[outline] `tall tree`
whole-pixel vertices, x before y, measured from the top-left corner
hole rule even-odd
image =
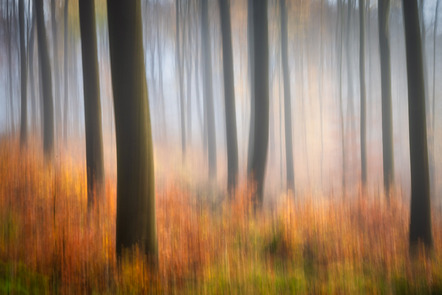
[[[258,206],[262,206],[263,200],[265,172],[268,152],[269,134],[269,65],[268,30],[267,0],[255,0],[253,10],[253,22],[254,32],[260,32],[254,35],[254,87],[255,99],[254,108],[255,118],[259,118],[259,120],[254,120],[253,131],[253,151],[251,163],[251,173],[256,184],[257,188],[256,193]]]
[[[114,99],[115,120],[117,148],[117,209],[116,232],[116,253],[121,256],[123,248],[139,245],[147,255],[152,263],[156,263],[158,254],[156,227],[153,149],[149,105],[143,52],[141,8],[140,0],[129,1],[107,0],[112,84]]]
[[[27,64],[26,51],[25,38],[26,34],[25,29],[24,4],[24,0],[19,0],[19,16],[20,38],[20,48],[21,80],[21,109],[20,142],[21,146],[25,146],[27,139]]]
[[[209,29],[208,0],[201,0],[201,29],[202,51],[203,58],[202,62],[203,66],[203,77],[204,97],[204,101],[207,124],[207,132],[208,154],[209,176],[210,179],[215,179],[217,166],[216,159],[216,136],[214,112],[212,77],[212,64],[211,66],[212,59]]]
[[[417,6],[417,0],[403,0],[403,7],[405,30],[408,85],[409,133],[410,155],[411,181],[411,197],[410,230],[409,234],[410,242],[410,250],[416,247],[418,242],[422,241],[427,247],[431,247],[433,243],[431,225],[430,190],[429,170],[427,140],[424,73],[422,45]]]
[[[63,134],[64,140],[66,143],[68,136],[67,132],[68,128],[68,95],[69,91],[68,66],[68,55],[69,51],[68,44],[68,14],[69,0],[66,0],[64,8],[64,98],[63,121]]]
[[[36,13],[37,27],[38,49],[40,72],[40,83],[42,87],[43,105],[43,142],[44,152],[47,159],[52,156],[54,147],[54,123],[53,104],[52,87],[50,63],[48,49],[44,17],[43,0],[36,0]]]
[[[83,76],[84,98],[85,120],[86,146],[87,185],[88,189],[88,205],[91,206],[94,201],[94,194],[100,192],[104,179],[103,149],[102,136],[101,108],[98,61],[96,29],[94,0],[79,0],[79,7],[80,25],[81,37]]]
[[[57,137],[59,134],[60,128],[59,128],[61,120],[60,118],[61,114],[61,102],[60,98],[59,75],[58,52],[58,41],[57,30],[56,7],[56,0],[51,0],[51,11],[52,33],[52,38],[53,58],[54,80],[54,88],[55,118],[55,132]]]
[[[254,0],[247,0],[247,36],[248,58],[248,69],[250,88],[250,121],[249,130],[248,145],[247,152],[248,150],[247,167],[247,177],[250,178],[251,174],[253,150],[254,136],[255,114],[255,100],[254,77],[254,36],[253,13]]]
[[[32,9],[32,14],[30,22],[31,22],[30,33],[27,50],[28,51],[29,69],[29,76],[31,100],[31,125],[34,129],[37,125],[37,111],[36,92],[34,74],[34,56],[35,50],[34,52],[35,42],[35,28],[36,24],[35,1],[31,1]]]
[[[284,85],[284,106],[285,128],[285,138],[286,160],[286,166],[287,172],[286,176],[287,182],[287,189],[294,191],[294,177],[293,158],[292,135],[291,103],[290,75],[288,57],[288,44],[287,15],[286,0],[280,0],[280,16],[281,24],[280,22],[281,36],[281,46],[283,75]]]
[[[378,3],[379,38],[381,66],[381,80],[382,102],[382,132],[383,156],[384,189],[388,200],[390,191],[390,186],[394,180],[394,166],[393,143],[392,103],[391,90],[391,76],[390,53],[389,22],[390,0],[379,0]]]
[[[233,55],[232,42],[230,8],[230,0],[219,0],[222,38],[223,58],[224,84],[225,106],[226,134],[227,142],[228,172],[228,186],[229,190],[235,189],[237,183],[238,171],[238,148],[237,137],[236,114],[234,84]]]
[[[360,36],[360,54],[359,58],[360,80],[360,136],[361,170],[361,184],[364,189],[367,182],[367,175],[366,152],[366,95],[365,72],[365,0],[359,0],[359,4]]]
[[[183,65],[181,56],[180,35],[180,6],[181,0],[176,0],[176,64],[178,72],[179,86],[179,95],[180,111],[181,133],[181,141],[183,160],[185,155],[186,149],[186,139],[185,112],[183,82]]]

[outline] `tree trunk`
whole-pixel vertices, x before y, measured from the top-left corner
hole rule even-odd
[[[253,22],[254,32],[260,32],[254,35],[254,86],[255,100],[254,109],[255,117],[261,120],[254,120],[253,131],[254,135],[253,150],[251,166],[252,175],[257,187],[256,193],[257,199],[257,206],[261,207],[263,203],[264,191],[264,185],[266,165],[268,153],[269,135],[269,65],[268,30],[267,0],[255,0],[253,10]]]
[[[117,255],[121,257],[123,248],[128,248],[136,245],[140,246],[153,264],[157,264],[158,254],[156,228],[153,149],[148,96],[142,40],[141,5],[139,0],[133,1],[107,0],[112,84],[113,88],[117,149],[117,209],[116,232],[116,247]]]
[[[253,149],[254,137],[255,115],[255,100],[254,77],[255,73],[254,60],[254,33],[253,16],[253,12],[254,0],[247,0],[248,5],[247,8],[247,35],[248,57],[248,64],[250,88],[250,123],[249,130],[248,147],[247,176],[250,180],[251,176],[252,161],[254,148]]]
[[[44,17],[43,0],[36,0],[36,14],[37,26],[38,50],[40,69],[40,83],[42,87],[43,113],[43,146],[46,159],[48,159],[52,157],[54,146],[54,119],[53,106],[52,85],[50,64]]]
[[[59,76],[58,51],[57,25],[56,16],[56,5],[55,0],[51,0],[51,17],[52,27],[53,55],[54,83],[54,90],[55,118],[55,136],[59,136],[60,131],[59,127],[61,123],[61,101],[60,97]]]
[[[281,15],[280,17],[281,21],[280,25],[281,33],[281,42],[282,64],[283,75],[284,85],[284,106],[285,128],[285,138],[286,160],[286,165],[287,173],[286,177],[287,183],[287,190],[294,192],[295,185],[294,182],[293,151],[292,142],[292,130],[291,107],[291,100],[290,77],[289,65],[288,56],[288,42],[287,17],[286,0],[280,0],[280,11]]]
[[[179,20],[180,12],[180,0],[176,0],[176,64],[178,72],[179,88],[179,94],[180,112],[181,134],[181,144],[183,159],[185,158],[186,149],[186,145],[185,112],[184,100],[183,79],[183,69],[181,56],[180,37],[180,25],[179,27],[180,19]]]
[[[212,77],[212,68],[211,64],[212,60],[211,53],[211,45],[209,31],[208,6],[208,0],[201,0],[201,34],[202,44],[203,66],[203,80],[205,109],[207,124],[208,161],[209,169],[209,178],[212,180],[216,178],[216,171],[217,167],[216,158],[216,136],[214,112],[213,94]]]
[[[222,38],[223,56],[224,82],[225,108],[226,131],[228,166],[228,187],[229,191],[234,190],[237,184],[238,170],[238,148],[237,137],[236,114],[234,83],[233,56],[231,27],[230,6],[230,0],[219,0]]]
[[[25,34],[24,5],[24,0],[19,0],[19,15],[20,37],[20,53],[21,75],[21,114],[20,137],[20,144],[22,147],[26,145],[27,139],[27,64],[26,55],[25,40],[26,32]]]
[[[69,101],[68,97],[69,91],[68,93],[69,88],[68,69],[68,56],[69,52],[68,43],[68,14],[69,0],[66,0],[64,10],[64,100],[63,123],[63,135],[65,143],[67,142],[68,138],[68,121],[69,123],[68,116],[69,114],[68,109],[68,105]]]
[[[366,144],[366,95],[365,72],[365,0],[359,0],[360,29],[360,54],[359,58],[360,78],[360,142],[361,164],[361,184],[362,188],[365,188],[367,183]]]
[[[407,65],[408,86],[409,132],[411,177],[411,199],[410,222],[410,230],[409,234],[410,242],[410,250],[414,251],[419,241],[423,242],[426,247],[431,248],[433,242],[431,224],[430,191],[426,119],[424,73],[421,34],[419,27],[419,20],[417,11],[417,0],[403,0],[403,7],[405,30]]]
[[[36,93],[37,89],[35,88],[34,71],[34,63],[35,31],[35,3],[36,2],[32,1],[32,6],[33,8],[31,20],[30,36],[27,51],[28,49],[29,71],[30,92],[31,96],[31,125],[32,131],[35,131],[35,126],[37,126],[37,110]]]
[[[79,7],[80,25],[81,37],[83,76],[84,98],[85,120],[86,148],[87,181],[88,193],[88,207],[93,206],[95,193],[99,194],[102,188],[104,180],[103,148],[102,137],[101,107],[99,77],[95,14],[94,0],[79,0]]]
[[[383,154],[383,162],[384,184],[385,193],[387,197],[387,201],[389,200],[390,186],[394,180],[394,166],[393,143],[392,103],[391,92],[390,44],[389,39],[389,22],[390,0],[379,0],[378,3],[379,38],[381,66],[381,79],[382,101],[382,132]]]

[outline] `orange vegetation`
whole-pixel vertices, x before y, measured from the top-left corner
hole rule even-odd
[[[116,184],[114,179],[107,179],[105,194],[88,214],[87,207],[84,166],[66,156],[51,164],[45,163],[38,151],[31,148],[21,151],[16,144],[3,140],[0,145],[0,292],[57,293],[189,293],[236,293],[241,294],[294,293],[361,293],[441,292],[442,288],[442,218],[434,213],[433,226],[435,246],[431,255],[421,255],[414,259],[409,259],[407,242],[409,207],[399,194],[393,196],[389,208],[378,198],[369,198],[363,195],[350,197],[345,201],[338,197],[304,196],[295,200],[291,196],[281,195],[275,208],[254,213],[250,191],[245,184],[239,188],[231,201],[227,198],[212,197],[213,192],[187,188],[168,181],[161,187],[157,187],[157,221],[159,252],[159,268],[155,273],[145,266],[143,255],[137,250],[128,251],[118,265],[115,253]]]

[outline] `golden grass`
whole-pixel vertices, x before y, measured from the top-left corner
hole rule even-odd
[[[210,293],[258,294],[309,293],[437,293],[442,291],[442,220],[439,215],[433,216],[434,250],[430,255],[421,254],[415,259],[410,259],[408,253],[408,226],[409,206],[399,194],[394,195],[388,208],[379,199],[362,196],[347,197],[347,201],[332,197],[304,196],[295,200],[290,196],[282,195],[274,209],[254,214],[250,189],[244,183],[236,192],[233,200],[212,201],[207,193],[179,185],[179,181],[168,180],[165,185],[157,188],[157,221],[159,252],[159,269],[155,274],[150,271],[138,250],[128,251],[118,265],[115,254],[116,183],[114,179],[106,179],[106,193],[91,212],[87,212],[84,165],[65,156],[53,165],[45,164],[36,149],[20,150],[16,144],[3,140],[0,145],[0,293],[59,293],[66,294],[89,293],[127,294],[148,293],[179,294]]]

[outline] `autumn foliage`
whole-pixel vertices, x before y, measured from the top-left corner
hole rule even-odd
[[[126,252],[123,259],[117,263],[115,252],[116,181],[110,177],[106,180],[105,193],[89,213],[87,209],[86,175],[84,165],[66,156],[58,162],[48,163],[32,148],[20,152],[18,145],[2,139],[0,148],[0,293],[109,293],[162,293],[166,294],[223,293],[247,294],[290,293],[404,293],[429,292],[438,293],[442,291],[442,221],[438,213],[433,215],[434,249],[432,253],[421,253],[411,260],[408,253],[408,233],[409,211],[408,201],[399,193],[393,196],[388,208],[380,196],[357,195],[344,200],[339,196],[296,196],[281,195],[273,208],[259,212],[254,211],[252,191],[246,184],[240,185],[233,198],[213,197],[210,190],[183,185],[171,180],[157,188],[157,222],[159,253],[159,268],[155,271],[146,266],[142,253],[135,249]]]

